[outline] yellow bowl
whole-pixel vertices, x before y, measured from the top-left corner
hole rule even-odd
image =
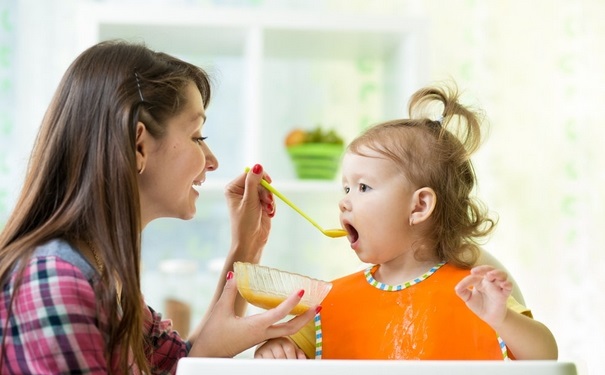
[[[299,315],[305,312],[312,306],[320,304],[326,296],[332,287],[331,283],[294,273],[292,273],[268,267],[244,262],[234,262],[234,270],[238,291],[246,301],[255,306],[265,309],[270,309],[276,307],[294,292],[303,289],[305,293],[299,304],[294,307],[290,314],[295,315]]]

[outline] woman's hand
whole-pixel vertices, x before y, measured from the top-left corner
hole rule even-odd
[[[227,273],[233,270],[233,263],[237,261],[256,263],[260,261],[263,249],[267,242],[271,226],[271,219],[275,213],[275,207],[272,194],[259,184],[263,176],[267,181],[271,181],[270,177],[264,174],[262,166],[256,163],[250,172],[243,173],[227,185],[225,192],[231,220],[232,243],[229,251],[225,258],[225,262],[214,294],[209,304],[208,310],[190,337],[197,337],[202,326],[204,326],[224,289]],[[244,316],[247,303],[239,296],[235,305],[235,315]]]
[[[512,291],[513,286],[506,272],[487,265],[483,265],[471,268],[471,273],[459,282],[455,288],[457,294],[473,312],[492,327],[498,327],[505,320],[508,309],[506,303]]]
[[[312,307],[306,312],[287,321],[281,322],[299,302],[302,296],[302,291],[295,292],[275,308],[262,313],[245,317],[236,316],[234,305],[238,293],[233,273],[229,272],[227,276],[227,280],[223,293],[206,320],[197,332],[195,337],[190,338],[193,344],[189,356],[196,357],[232,357],[262,342],[272,338],[291,335],[304,327],[310,320],[314,318],[317,307]]]
[[[226,187],[225,194],[227,200],[231,222],[233,248],[239,253],[234,260],[246,261],[256,263],[260,259],[261,251],[268,239],[271,226],[271,219],[275,214],[275,206],[272,194],[260,185],[261,178],[271,182],[271,178],[264,173],[261,165],[256,164],[249,173],[244,173],[234,180]]]

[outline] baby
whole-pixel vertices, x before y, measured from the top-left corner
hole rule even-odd
[[[500,360],[509,358],[524,359],[557,359],[557,346],[553,335],[545,325],[531,318],[531,313],[511,296],[512,284],[505,271],[486,265],[476,266],[481,250],[477,241],[490,234],[495,224],[479,201],[471,195],[477,179],[469,156],[479,148],[481,138],[479,114],[459,103],[459,96],[455,87],[424,87],[412,96],[409,107],[410,119],[389,121],[368,129],[349,145],[342,162],[342,182],[345,195],[339,203],[341,225],[347,230],[350,243],[360,260],[373,266],[333,281],[333,286],[314,322],[295,335],[270,340],[257,348],[255,358],[391,359],[451,360],[455,359]],[[429,110],[438,107],[443,109],[434,120],[428,117]]]

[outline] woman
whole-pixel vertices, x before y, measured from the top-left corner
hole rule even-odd
[[[155,52],[142,45],[112,41],[100,43],[83,52],[67,70],[44,117],[31,157],[23,188],[15,208],[0,237],[0,283],[3,288],[0,306],[0,372],[4,374],[23,373],[174,373],[178,359],[184,356],[232,356],[269,338],[294,333],[313,317],[314,309],[284,324],[277,324],[299,300],[303,291],[296,292],[278,308],[251,317],[241,318],[246,304],[237,295],[231,267],[234,261],[258,262],[267,240],[274,211],[273,198],[258,185],[264,173],[260,165],[253,166],[252,173],[239,175],[225,190],[232,222],[232,245],[217,290],[207,314],[186,342],[160,316],[145,305],[140,288],[141,232],[150,221],[162,217],[190,219],[195,215],[198,193],[192,186],[204,183],[207,173],[218,169],[218,161],[204,141],[202,130],[211,93],[208,77],[201,69],[164,53]]]

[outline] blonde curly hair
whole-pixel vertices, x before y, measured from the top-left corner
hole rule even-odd
[[[417,256],[429,254],[459,267],[469,268],[476,262],[479,255],[480,240],[490,234],[496,225],[496,221],[489,217],[487,207],[472,194],[476,183],[476,177],[470,157],[479,147],[482,141],[481,132],[482,113],[460,104],[458,88],[454,85],[424,87],[414,93],[409,102],[409,110],[410,118],[390,121],[371,127],[350,143],[347,151],[364,156],[364,148],[375,151],[394,161],[402,173],[416,188],[429,187],[433,189],[437,197],[436,204],[430,219],[432,224],[423,236],[424,240],[417,245],[416,252]],[[442,111],[439,116],[430,118],[432,112],[442,106]]]

